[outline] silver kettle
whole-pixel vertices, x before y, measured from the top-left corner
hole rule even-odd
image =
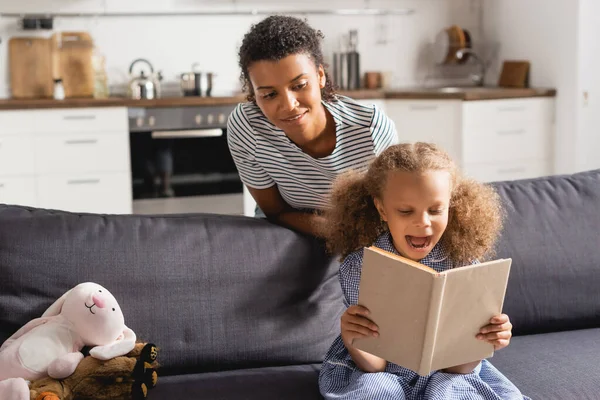
[[[162,80],[162,76],[160,72],[156,74],[154,73],[154,69],[151,63],[145,59],[136,59],[131,64],[129,70],[130,80],[128,90],[130,99],[155,99],[160,97],[160,81]],[[139,63],[145,63],[149,68],[149,72],[147,76],[143,70],[142,70],[138,76],[133,76],[133,67]]]

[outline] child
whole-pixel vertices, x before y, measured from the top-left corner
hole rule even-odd
[[[339,274],[347,308],[341,319],[341,334],[332,345],[324,360],[319,378],[320,391],[326,399],[526,399],[512,383],[486,360],[455,366],[424,376],[352,347],[353,340],[371,335],[377,337],[377,326],[368,319],[369,311],[357,304],[363,252],[363,248],[372,245],[422,263],[439,271],[474,263],[489,253],[501,227],[501,209],[498,197],[492,188],[461,177],[455,165],[445,152],[430,144],[418,143],[396,145],[387,149],[376,158],[365,173],[349,172],[341,176],[334,184],[329,207],[326,211],[328,245],[331,251],[341,254],[344,259]],[[498,350],[509,345],[512,326],[507,315],[502,314],[491,319],[490,324],[482,328],[477,337],[490,343]]]

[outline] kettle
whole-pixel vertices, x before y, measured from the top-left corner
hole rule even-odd
[[[129,86],[129,96],[134,99],[155,99],[160,97],[160,80],[162,80],[162,76],[160,72],[155,75],[152,64],[145,59],[136,59],[131,64],[129,70],[130,79]],[[139,76],[133,76],[133,67],[139,63],[144,63],[148,66],[150,71],[148,75],[142,70]]]

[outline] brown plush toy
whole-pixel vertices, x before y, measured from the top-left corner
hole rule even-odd
[[[30,400],[139,400],[147,398],[148,390],[155,387],[158,378],[156,370],[158,366],[157,359],[158,351],[157,347],[150,343],[137,343],[132,351],[126,355],[103,361],[88,355],[80,362],[72,375],[62,380],[58,380],[51,378],[45,378],[34,381],[30,386]]]

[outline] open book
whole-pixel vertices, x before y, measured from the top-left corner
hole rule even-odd
[[[379,337],[356,339],[352,344],[357,348],[414,371],[424,376],[434,371],[491,357],[494,352],[493,345],[475,338],[481,328],[488,324],[492,317],[501,314],[512,259],[501,259],[448,270],[440,273],[429,267],[378,248],[365,248],[362,269],[358,303],[370,310],[370,318],[379,328]]]

